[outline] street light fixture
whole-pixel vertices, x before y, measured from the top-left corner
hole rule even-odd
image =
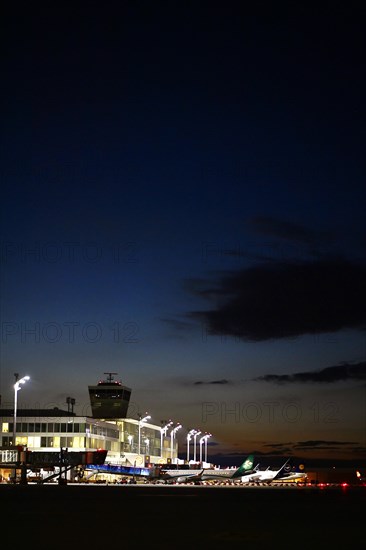
[[[14,373],[15,378],[14,391],[14,409],[13,430],[13,446],[17,445],[16,444],[16,432],[17,410],[17,394],[18,392],[21,388],[21,384],[25,384],[30,378],[29,376],[25,376],[20,379],[19,380],[19,375],[18,373]]]
[[[166,425],[161,427],[160,430],[160,441],[161,457],[163,457],[163,436],[166,435],[168,428],[174,423],[171,421],[169,421]]]
[[[171,437],[171,459],[173,462],[173,439],[175,435],[175,434],[182,426],[181,424],[177,424],[175,428],[172,430],[170,435]]]
[[[151,416],[149,415],[144,416],[146,417],[141,418],[141,414],[139,415],[138,432],[138,453],[140,456],[141,440],[141,425],[142,423],[147,421],[147,420],[151,419]]]
[[[190,458],[189,445],[190,447],[189,443],[192,438],[191,436],[194,435],[194,434],[196,431],[197,430],[193,429],[189,431],[187,435],[187,461],[189,465]]]
[[[193,437],[194,441],[194,457],[193,459],[195,463],[196,461],[196,442],[197,436],[201,434],[201,431],[197,431],[194,435]]]

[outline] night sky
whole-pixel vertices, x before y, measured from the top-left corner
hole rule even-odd
[[[238,462],[243,455],[286,456],[359,460],[366,457],[366,371],[365,74],[364,14],[350,4],[329,3],[315,9],[291,5],[280,15],[273,3],[245,11],[243,2],[120,2],[116,5],[42,7],[6,14],[3,19],[1,197],[1,405],[12,406],[14,371],[32,378],[19,394],[20,407],[66,407],[66,396],[76,398],[76,413],[90,414],[87,387],[112,372],[132,389],[130,417],[147,411],[156,425],[168,418],[181,423],[182,454],[187,430],[194,427],[213,434],[208,452],[219,460]]]

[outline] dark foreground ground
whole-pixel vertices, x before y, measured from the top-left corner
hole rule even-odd
[[[257,488],[174,486],[62,486],[54,485],[42,486],[34,485],[22,486],[0,485],[1,547],[15,550],[33,547],[37,549],[115,549],[183,548],[189,549],[217,548],[284,549],[355,548],[364,543],[366,499],[366,487],[346,488]]]

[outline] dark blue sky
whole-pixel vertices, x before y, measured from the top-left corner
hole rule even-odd
[[[249,452],[316,456],[365,457],[366,446],[365,243],[365,48],[361,13],[352,8],[312,12],[295,5],[284,16],[261,4],[256,13],[246,13],[240,3],[149,3],[121,2],[117,8],[49,8],[5,17],[3,23],[2,101],[3,117],[1,216],[1,391],[3,402],[11,401],[14,371],[33,377],[20,397],[27,406],[54,404],[63,407],[67,396],[75,397],[79,413],[88,411],[87,387],[109,371],[118,372],[122,381],[133,388],[131,415],[146,409],[157,424],[166,417],[214,433],[212,452],[238,455]]]

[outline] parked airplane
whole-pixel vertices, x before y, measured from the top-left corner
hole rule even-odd
[[[174,480],[178,483],[197,482],[208,480],[222,480],[235,479],[239,478],[245,474],[253,471],[253,462],[254,456],[250,454],[243,463],[236,469],[208,469],[194,470],[190,469],[180,470],[166,470],[160,474],[160,478],[167,481]]]
[[[240,478],[243,483],[255,482],[256,483],[270,483],[278,481],[298,481],[302,479],[305,481],[307,474],[303,472],[297,472],[292,470],[289,464],[290,459],[287,459],[283,465],[277,470],[272,470],[269,468],[261,471],[256,468],[253,472]]]
[[[288,458],[285,463],[281,467],[280,469],[276,470],[271,470],[269,467],[265,470],[259,470],[257,465],[254,471],[248,474],[241,477],[241,481],[244,483],[251,482],[269,482],[273,480],[282,473],[285,467],[288,464],[289,460]]]

